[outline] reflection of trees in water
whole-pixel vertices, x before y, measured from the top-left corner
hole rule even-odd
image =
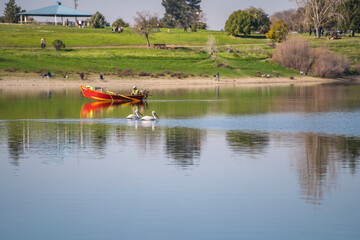
[[[94,145],[96,149],[101,151],[101,150],[105,149],[107,141],[108,125],[104,124],[95,124],[91,126],[91,141],[93,145]]]
[[[77,124],[58,122],[44,122],[46,123],[27,121],[10,121],[6,123],[8,150],[13,164],[18,166],[21,156],[27,152],[36,153],[42,155],[50,155],[53,157],[48,159],[48,161],[56,161],[55,157],[61,157],[67,154],[74,152],[79,148],[83,148],[89,145],[88,143],[93,143],[98,148],[103,148],[106,143],[106,127],[99,126],[95,127],[85,124]]]
[[[203,137],[203,130],[198,129],[182,128],[167,128],[165,134],[166,134],[165,138],[165,151],[170,157],[175,160],[175,164],[185,168],[194,165],[194,160],[200,157],[202,139]]]
[[[360,138],[349,138],[337,136],[322,136],[314,134],[306,134],[304,137],[304,152],[298,155],[297,165],[302,194],[309,203],[316,204],[321,204],[325,190],[330,191],[336,187],[337,175],[342,163],[345,167],[347,164],[353,174],[355,172],[359,161],[360,151]]]
[[[8,144],[9,154],[12,160],[12,162],[10,162],[16,166],[20,165],[19,164],[19,159],[21,154],[23,154],[26,142],[27,142],[29,135],[29,130],[28,125],[22,122],[13,122],[11,121],[6,124],[6,126],[8,134],[8,139],[7,137]]]
[[[251,132],[235,131],[228,131],[226,134],[226,140],[228,145],[234,152],[239,154],[242,153],[253,153],[257,154],[260,152],[264,151],[264,150],[269,143],[269,135],[266,133]]]

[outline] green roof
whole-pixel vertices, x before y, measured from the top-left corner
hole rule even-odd
[[[67,7],[61,5],[61,1],[56,3],[58,4],[47,7],[34,10],[21,13],[20,14],[20,15],[31,16],[51,16],[70,17],[89,17],[93,15],[82,11],[81,11]]]

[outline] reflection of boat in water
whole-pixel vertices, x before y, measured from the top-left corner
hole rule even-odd
[[[145,108],[147,104],[142,102],[127,102],[113,101],[115,102],[107,101],[99,101],[97,102],[93,102],[84,104],[81,111],[81,117],[84,118],[91,118],[95,115],[93,114],[99,113],[105,110],[108,111],[121,106],[127,106],[134,107],[138,108],[144,106]]]
[[[148,91],[145,90],[143,94],[135,95],[124,95],[108,91],[104,91],[100,88],[94,88],[90,86],[86,86],[80,85],[82,92],[84,96],[95,100],[102,101],[110,101],[131,102],[140,102],[148,97]]]

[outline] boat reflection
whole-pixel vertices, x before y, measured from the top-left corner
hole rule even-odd
[[[147,108],[147,103],[145,102],[139,102],[135,103],[131,102],[102,101],[96,101],[98,102],[93,102],[84,104],[81,110],[80,114],[81,118],[86,118],[91,119],[95,117],[101,117],[104,113],[108,113],[113,111],[115,108],[122,107],[131,107],[132,111],[139,110],[140,112]]]

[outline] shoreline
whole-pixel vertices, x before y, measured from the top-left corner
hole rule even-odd
[[[90,85],[94,87],[101,87],[109,90],[112,89],[130,89],[135,85],[142,89],[154,90],[173,89],[185,89],[218,87],[251,87],[301,85],[314,85],[328,83],[360,83],[360,76],[356,76],[351,78],[333,79],[309,77],[310,76],[298,76],[293,79],[281,77],[282,78],[253,78],[249,77],[241,78],[220,78],[220,81],[215,81],[215,78],[187,78],[183,79],[167,78],[150,78],[146,77],[142,78],[121,78],[114,76],[106,76],[104,81],[99,80],[97,75],[90,75],[88,80],[84,80],[72,78],[41,78],[35,75],[23,74],[18,74],[3,76],[0,77],[0,89],[3,91],[25,91],[36,90],[40,91],[74,89],[79,88],[79,85]]]

